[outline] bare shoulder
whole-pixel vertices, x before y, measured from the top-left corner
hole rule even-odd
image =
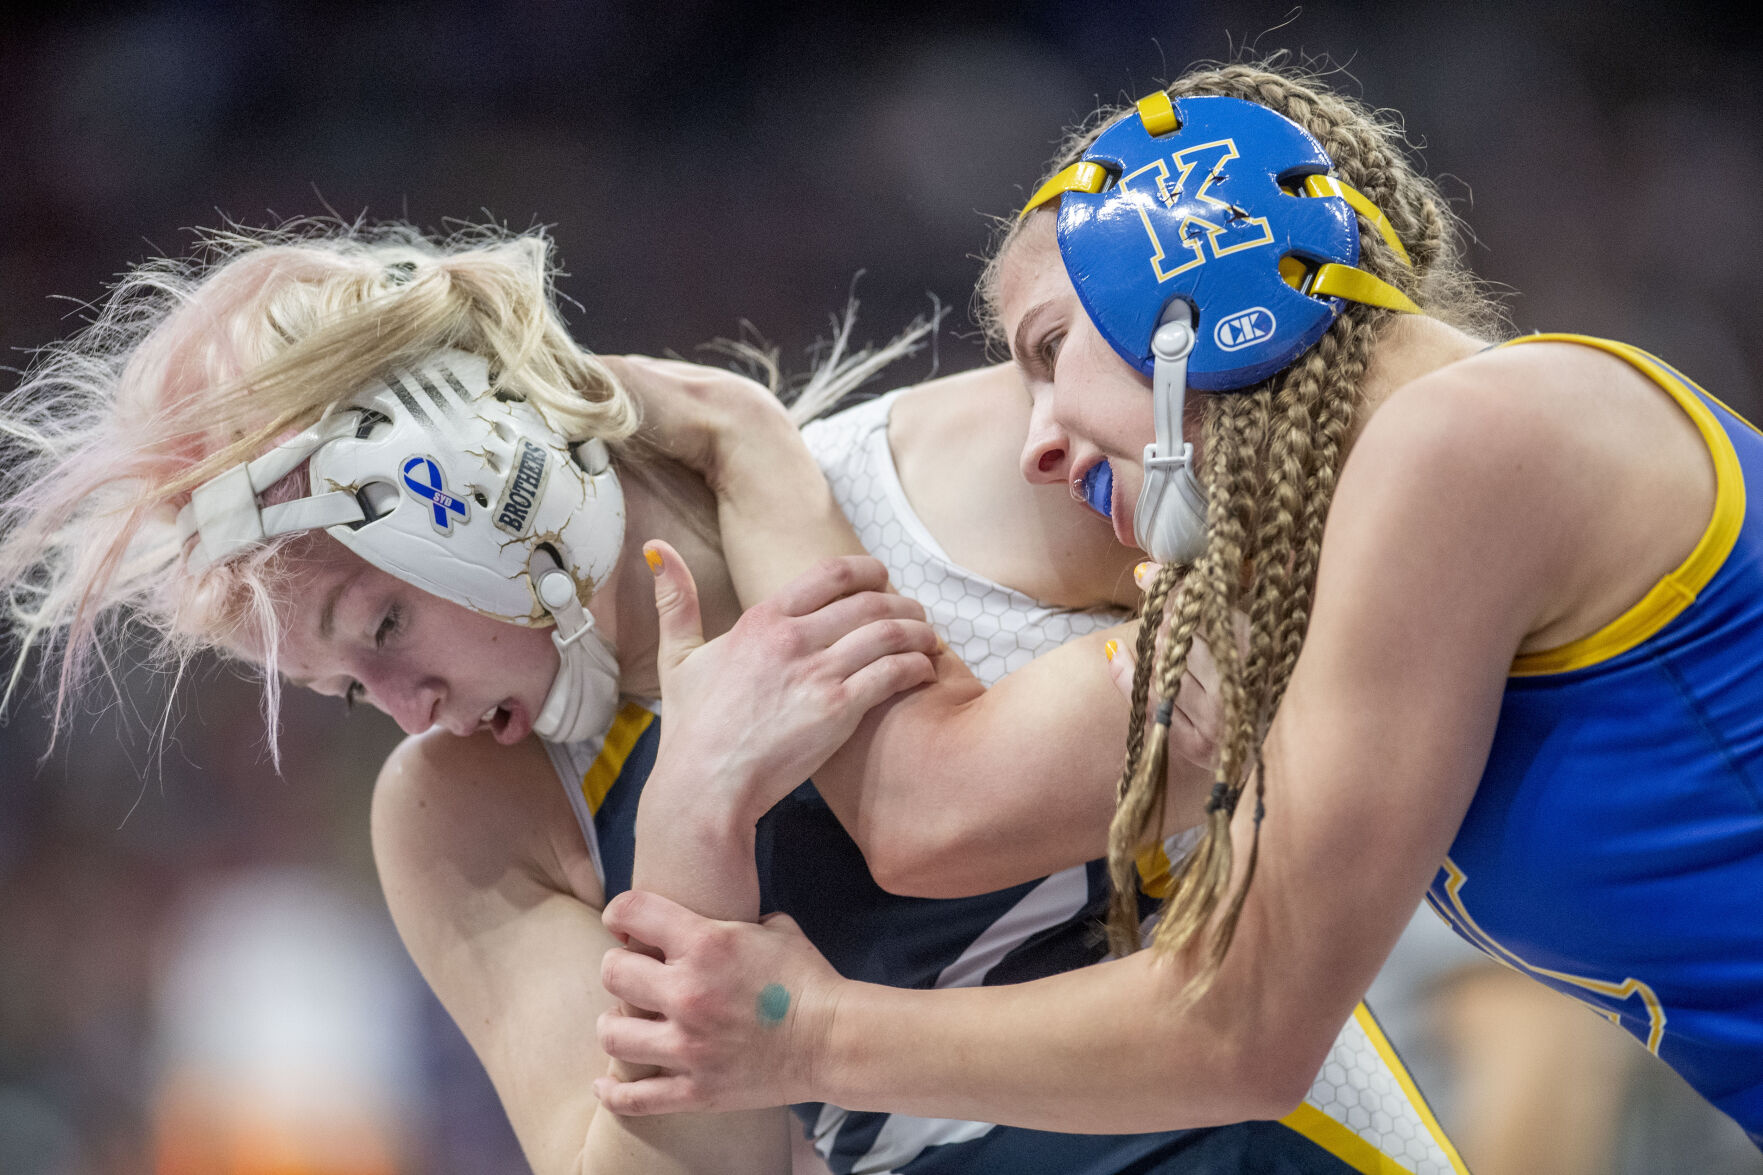
[[[1621,613],[1688,555],[1708,520],[1714,493],[1711,463],[1693,422],[1658,385],[1617,356],[1580,344],[1539,342],[1488,351],[1440,368],[1399,387],[1367,420],[1347,459],[1329,532],[1345,540],[1356,518],[1375,519],[1381,534],[1362,534],[1363,557],[1399,558],[1398,551],[1416,552],[1472,575],[1468,590],[1493,590],[1491,576],[1503,572],[1523,582],[1511,584],[1536,609],[1526,625],[1523,651],[1550,647],[1588,634]]]
[[[433,730],[404,739],[388,758],[376,782],[372,818],[374,851],[389,901],[446,902],[467,889],[500,889],[510,900],[526,900],[548,893],[568,893],[598,908],[604,897],[575,818],[542,744],[530,738],[505,748],[484,735],[464,738]]]
[[[1400,422],[1406,427],[1425,426],[1467,430],[1464,439],[1518,451],[1546,446],[1555,457],[1571,457],[1577,452],[1593,452],[1608,437],[1662,429],[1694,436],[1693,426],[1660,386],[1627,360],[1596,346],[1568,341],[1538,341],[1484,350],[1403,383],[1374,417],[1385,430]]]
[[[889,439],[904,491],[915,512],[944,550],[959,565],[1046,602],[1074,608],[1136,603],[1138,596],[1129,571],[1142,556],[1117,544],[1107,523],[1071,497],[1063,485],[1030,485],[1019,472],[1020,452],[1029,422],[1029,399],[1014,366],[996,365],[921,384],[898,398],[890,418]]]

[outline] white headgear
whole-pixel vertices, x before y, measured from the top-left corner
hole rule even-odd
[[[605,444],[597,438],[572,446],[525,401],[491,394],[488,364],[481,356],[445,349],[385,374],[331,409],[314,426],[254,461],[235,466],[199,487],[178,516],[180,540],[196,537],[187,562],[194,572],[274,536],[318,527],[385,572],[434,595],[508,623],[532,627],[550,625],[562,660],[559,672],[534,722],[534,731],[550,741],[573,742],[599,733],[616,710],[618,667],[584,605],[615,568],[624,538],[624,501]],[[258,496],[310,458],[309,496],[260,508]]]

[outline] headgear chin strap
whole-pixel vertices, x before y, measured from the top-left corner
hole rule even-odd
[[[178,517],[180,539],[194,539],[186,560],[192,572],[227,559],[275,535],[321,528],[368,562],[417,588],[501,621],[529,627],[552,626],[561,667],[534,720],[534,731],[550,741],[576,741],[600,733],[616,711],[618,666],[584,604],[615,569],[624,537],[624,498],[604,442],[594,439],[573,446],[524,401],[493,394],[486,360],[464,352],[442,349],[353,393],[309,429],[256,460],[233,467],[196,489]],[[260,507],[258,495],[308,461],[308,497]]]
[[[1135,537],[1141,548],[1159,562],[1192,562],[1204,550],[1206,539],[1206,496],[1192,473],[1193,446],[1182,437],[1187,363],[1196,341],[1187,304],[1177,300],[1171,304],[1151,341],[1154,358],[1153,399],[1155,442],[1145,447],[1143,459],[1145,475],[1134,516]]]
[[[1401,291],[1357,266],[1361,246],[1356,214],[1365,216],[1405,264],[1409,260],[1391,224],[1370,200],[1332,176],[1333,162],[1306,130],[1255,102],[1225,96],[1171,97],[1158,91],[1103,131],[1080,161],[1061,171],[1034,193],[1022,215],[1057,198],[1060,253],[1081,302],[1103,338],[1131,365],[1152,377],[1156,443],[1145,448],[1145,479],[1134,524],[1136,541],[1160,562],[1192,563],[1206,548],[1206,497],[1191,470],[1192,447],[1183,440],[1182,420],[1186,388],[1223,393],[1249,388],[1292,365],[1322,337],[1349,300],[1409,313],[1421,312]]]
[[[533,578],[537,596],[555,618],[552,640],[561,657],[558,673],[533,723],[533,731],[547,741],[562,743],[580,741],[602,732],[616,711],[619,697],[619,668],[613,651],[595,628],[592,615],[581,605],[573,579],[542,546],[534,552],[534,564],[550,564]]]

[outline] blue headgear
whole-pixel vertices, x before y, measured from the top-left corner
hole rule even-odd
[[[1157,442],[1145,450],[1146,477],[1134,525],[1139,544],[1160,561],[1193,562],[1205,548],[1205,497],[1190,472],[1191,446],[1182,441],[1181,419],[1186,386],[1214,392],[1249,388],[1291,365],[1323,336],[1348,299],[1415,314],[1420,312],[1402,292],[1356,266],[1360,251],[1356,212],[1366,217],[1405,263],[1407,254],[1385,216],[1365,197],[1328,175],[1333,162],[1300,126],[1262,105],[1222,95],[1173,100],[1159,91],[1102,132],[1082,158],[1040,187],[1022,215],[1058,197],[1058,239],[1062,257],[1084,308],[1103,337],[1127,362],[1153,378]]]

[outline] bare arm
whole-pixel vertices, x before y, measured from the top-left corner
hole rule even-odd
[[[935,683],[875,710],[816,775],[816,782],[883,886],[903,894],[944,897],[999,889],[1099,856],[1104,851],[1128,710],[1112,683],[1103,647],[1109,639],[1130,646],[1137,628],[1129,627],[1082,639],[1039,659],[987,692],[953,655],[937,657]],[[1135,595],[1127,568],[1139,557],[1115,544],[1105,524],[1058,487],[1029,487],[1015,470],[1015,435],[1026,426],[1027,404],[1011,368],[995,368],[943,380],[908,394],[897,409],[903,434],[897,453],[914,505],[952,552],[1020,589],[1075,605],[1113,603]],[[660,412],[664,443],[703,471],[715,492],[730,570],[744,599],[758,600],[822,555],[861,549],[814,459],[769,393],[725,373],[683,364],[637,363],[626,376]],[[1209,783],[1206,739],[1190,727],[1177,733],[1186,773],[1167,815],[1171,832],[1198,822],[1198,799]],[[960,433],[959,447],[922,439],[936,431]]]
[[[829,1096],[912,1105],[934,1100],[942,1113],[982,1112],[1045,1128],[1130,1130],[1202,1125],[1285,1113],[1301,1098],[1327,1047],[1390,949],[1443,857],[1482,771],[1508,666],[1533,619],[1543,614],[1550,573],[1549,523],[1516,536],[1508,523],[1538,487],[1517,459],[1498,476],[1458,466],[1460,493],[1431,495],[1415,483],[1450,481],[1452,462],[1481,462],[1464,454],[1460,435],[1410,447],[1386,464],[1360,462],[1344,478],[1325,554],[1312,633],[1267,747],[1269,791],[1256,880],[1231,954],[1212,991],[1184,1013],[1177,999],[1189,967],[1147,954],[1015,989],[936,1003],[891,990],[837,1006],[825,1074]],[[872,1046],[878,1016],[944,1042],[937,1056],[902,1083]],[[946,1033],[973,1022],[987,1024],[984,1047],[954,1049]],[[1246,860],[1251,823],[1247,804],[1235,828],[1239,869]],[[1037,1025],[1008,1044],[1006,1025]]]
[[[601,1111],[591,1086],[608,1068],[595,1039],[595,1018],[616,1003],[598,984],[602,954],[619,943],[600,924],[601,889],[575,820],[541,746],[533,739],[511,748],[432,731],[402,744],[383,769],[374,801],[374,850],[389,906],[409,952],[487,1069],[532,1168],[541,1175],[594,1172],[779,1174],[788,1170],[786,1109],[621,1120]],[[645,882],[666,892],[665,871],[653,870]],[[674,891],[701,900],[703,892]]]
[[[958,563],[1045,602],[1065,607],[1134,606],[1139,598],[1128,572],[1144,556],[1117,545],[1106,524],[1059,486],[1029,486],[1017,471],[1020,441],[1027,428],[1029,404],[1014,366],[998,365],[928,382],[901,397],[888,430],[903,485],[916,512]],[[703,476],[717,498],[718,520],[732,578],[744,603],[749,605],[769,596],[821,558],[864,551],[785,408],[762,386],[726,371],[698,365],[630,356],[608,360],[644,404],[646,436]]]
[[[826,1099],[855,1108],[978,1118],[1047,1129],[1137,1131],[1279,1116],[1299,1100],[1333,1038],[1401,930],[1453,838],[1485,763],[1509,663],[1529,633],[1560,611],[1564,571],[1586,558],[1575,528],[1602,487],[1563,457],[1562,433],[1506,403],[1469,394],[1443,398],[1422,412],[1393,400],[1370,425],[1344,475],[1329,526],[1310,637],[1267,745],[1268,796],[1259,870],[1232,950],[1212,991],[1187,1010],[1179,1004],[1188,962],[1143,955],[1019,986],[955,991],[897,991],[850,983],[833,975],[781,926],[728,931],[677,918],[639,894],[608,911],[611,925],[643,924],[671,940],[667,1031],[629,1031],[606,1038],[670,1068],[669,1077],[607,1093],[621,1109],[739,1103],[762,1073],[776,1074],[767,1092]],[[743,984],[780,983],[802,994],[790,1033],[767,1038],[742,1025]],[[1247,857],[1248,804],[1236,824],[1239,869]],[[660,973],[645,968],[632,990],[649,992]],[[692,965],[699,946],[717,958],[714,969]]]

